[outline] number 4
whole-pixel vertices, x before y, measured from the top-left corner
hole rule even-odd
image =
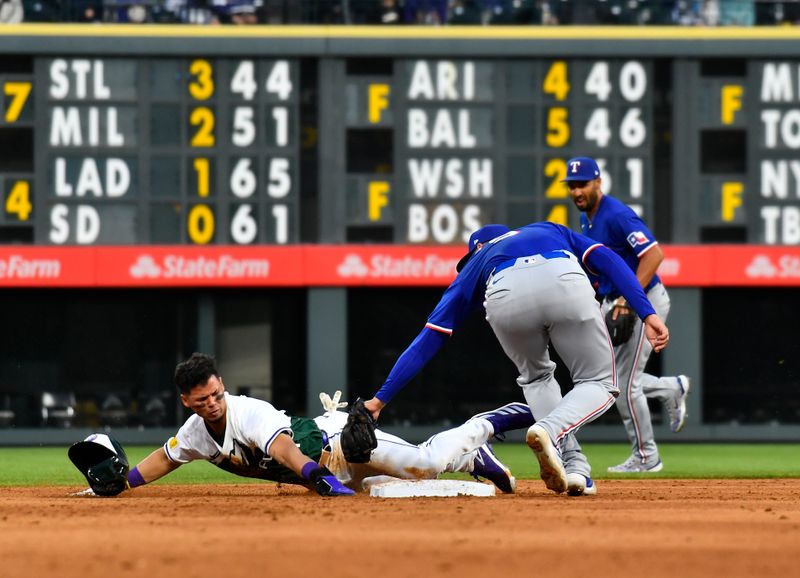
[[[24,181],[17,181],[14,185],[10,192],[6,201],[5,208],[6,212],[10,214],[16,214],[20,221],[27,221],[32,211],[32,206],[30,202],[30,187],[28,182]]]
[[[281,60],[275,62],[266,81],[266,92],[277,94],[279,100],[286,100],[290,95],[293,88],[290,71],[289,62],[285,60]]]

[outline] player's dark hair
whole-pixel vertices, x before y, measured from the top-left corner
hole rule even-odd
[[[178,364],[175,369],[174,380],[176,385],[182,394],[189,394],[194,387],[206,384],[212,376],[219,377],[214,356],[195,352],[186,360]]]

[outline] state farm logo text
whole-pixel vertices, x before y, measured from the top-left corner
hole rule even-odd
[[[179,255],[167,255],[159,260],[148,254],[141,254],[129,269],[130,276],[137,279],[167,279],[176,278],[199,279],[240,279],[265,278],[269,276],[270,262],[265,259],[238,259],[228,255],[211,258],[202,256],[189,258]]]
[[[33,259],[27,259],[19,255],[11,255],[4,259],[0,259],[0,278],[15,279],[50,279],[60,277],[61,271],[61,262],[57,260]]]
[[[750,278],[800,278],[800,256],[786,254],[779,257],[776,264],[768,255],[758,254],[753,259],[746,269],[746,275]]]
[[[416,258],[408,256],[396,257],[384,254],[373,255],[366,264],[361,256],[356,254],[347,254],[343,262],[337,267],[337,272],[341,277],[372,278],[449,278],[454,276],[457,259],[443,259],[436,255],[428,255],[422,258]]]

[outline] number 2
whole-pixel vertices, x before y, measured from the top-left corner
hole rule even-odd
[[[214,114],[208,107],[198,107],[191,112],[190,119],[190,124],[194,126],[198,126],[198,130],[192,138],[191,142],[191,146],[196,147],[213,147],[215,144],[215,138],[213,133],[215,122]]]

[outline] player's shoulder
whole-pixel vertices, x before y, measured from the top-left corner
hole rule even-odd
[[[607,195],[603,195],[603,199],[601,203],[600,210],[611,215],[628,215],[632,214],[635,215],[635,212],[624,202],[613,196]]]
[[[270,410],[277,411],[275,407],[271,403],[261,399],[245,395],[232,395],[226,392],[227,394],[226,400],[230,410],[237,413],[241,412]]]
[[[192,442],[191,445],[200,437],[202,437],[206,429],[204,421],[198,414],[192,414],[184,423],[180,428],[177,436],[185,440]]]

